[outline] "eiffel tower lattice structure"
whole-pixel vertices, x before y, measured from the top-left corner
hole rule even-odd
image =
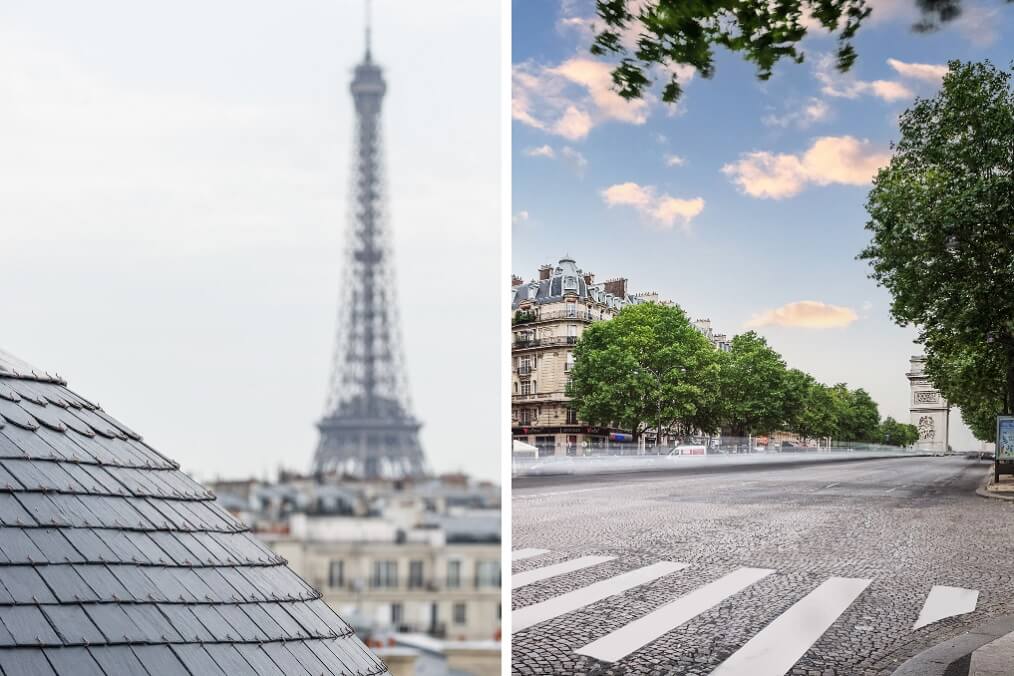
[[[344,273],[333,368],[325,414],[317,424],[320,434],[312,469],[316,475],[334,474],[369,479],[398,479],[426,476],[425,458],[419,441],[420,422],[413,416],[402,357],[391,246],[385,220],[381,155],[380,114],[386,87],[381,68],[373,62],[370,45],[370,27],[367,19],[365,56],[356,67],[350,88],[356,111],[355,142]]]

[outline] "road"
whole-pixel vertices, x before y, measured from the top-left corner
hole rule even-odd
[[[914,654],[990,618],[1014,612],[1011,586],[1014,549],[1014,503],[981,498],[974,491],[992,465],[980,461],[948,458],[906,458],[772,468],[724,468],[713,473],[678,473],[520,479],[513,486],[513,602],[512,673],[523,675],[546,674],[772,676],[786,673],[813,676],[885,675]]]

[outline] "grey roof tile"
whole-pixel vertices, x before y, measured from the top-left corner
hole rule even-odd
[[[31,650],[22,648],[10,650],[0,650],[0,667],[4,674],[14,674],[18,676],[54,676],[54,671],[42,650]]]
[[[178,465],[143,442],[138,435],[54,378],[7,357],[0,367],[0,668],[3,674],[78,675],[93,676],[169,674],[353,674],[363,676],[386,673],[386,668],[302,579],[215,501],[213,494],[180,471]]]
[[[77,676],[106,676],[86,647],[62,647],[60,648],[48,648],[44,650],[45,655],[54,669],[59,674],[73,674]]]

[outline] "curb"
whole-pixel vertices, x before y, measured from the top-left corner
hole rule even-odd
[[[993,475],[993,470],[991,467],[987,472],[984,478],[975,492],[978,496],[990,499],[996,499],[1010,502],[1014,502],[1014,494],[1004,495],[990,492],[985,488],[988,486]]]
[[[1014,615],[1006,615],[989,621],[952,639],[945,641],[927,649],[905,662],[893,672],[892,676],[947,676],[954,673],[967,673],[967,671],[949,671],[950,665],[967,657],[977,649],[1009,633],[1014,632]]]

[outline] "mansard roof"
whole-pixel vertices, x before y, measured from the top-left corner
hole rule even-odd
[[[628,295],[621,298],[605,291],[604,284],[588,284],[585,279],[585,275],[572,258],[566,257],[561,259],[556,266],[551,269],[548,279],[535,280],[512,287],[512,310],[525,303],[539,304],[559,302],[566,296],[575,296],[579,299],[599,303],[617,309],[627,304],[641,302],[636,297]]]
[[[0,351],[0,670],[4,674],[99,676],[182,674],[223,675],[329,674],[372,675],[387,673],[386,667],[356,638],[351,627],[329,608],[318,593],[218,504],[213,494],[179,470],[179,465],[146,444],[141,437],[91,402],[68,389],[65,382]]]

